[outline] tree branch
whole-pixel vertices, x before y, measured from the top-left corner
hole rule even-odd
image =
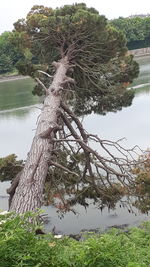
[[[39,70],[38,71],[38,72],[44,74],[50,78],[52,78],[54,77],[50,75],[46,72]]]
[[[82,123],[80,121],[75,115],[69,108],[65,103],[61,102],[61,106],[68,115],[73,119],[77,126],[79,130],[84,141],[87,142],[87,140],[88,136],[83,127]]]
[[[41,85],[44,90],[46,94],[49,94],[48,89],[46,87],[39,78],[35,78],[36,81]]]
[[[97,168],[99,168],[106,173],[107,180],[115,177],[123,186],[127,186],[127,183],[125,183],[125,179],[129,182],[133,184],[133,181],[130,179],[132,175],[129,171],[129,167],[131,171],[131,169],[130,162],[127,156],[123,158],[119,158],[114,156],[105,146],[106,140],[102,140],[93,135],[93,136],[97,142],[101,145],[101,147],[109,157],[105,157],[101,156],[98,152],[93,149],[88,145],[87,144],[88,138],[90,138],[90,135],[86,133],[82,125],[78,119],[73,112],[69,110],[69,109],[65,104],[61,104],[61,106],[67,114],[71,115],[70,116],[76,124],[80,134],[81,134],[81,138],[80,136],[74,128],[66,114],[62,112],[61,116],[65,124],[69,130],[74,139],[62,138],[54,141],[59,142],[64,142],[68,143],[71,142],[75,142],[79,144],[79,145],[83,150],[85,155],[86,161],[87,162],[90,162],[90,166],[89,163],[88,164],[88,170],[91,175],[93,175],[93,170],[92,172],[91,164]],[[107,141],[109,146],[110,145],[117,149],[118,143]],[[128,153],[128,151],[122,148],[123,151]],[[89,161],[89,155],[91,154],[92,156]],[[120,152],[122,156],[125,154],[120,151]],[[135,161],[131,163],[135,166]],[[88,171],[85,168],[84,172]],[[119,149],[121,149],[120,146],[119,144]]]
[[[56,167],[60,168],[69,173],[74,175],[79,176],[77,173],[71,171],[67,168],[60,164],[56,162],[51,161],[49,162],[51,166],[52,165]]]

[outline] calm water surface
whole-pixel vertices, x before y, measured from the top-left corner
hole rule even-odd
[[[37,117],[40,112],[38,108],[39,104],[39,98],[32,95],[33,82],[30,78],[22,80],[0,83],[0,157],[13,153],[17,154],[20,159],[25,159],[30,147],[35,130]],[[113,140],[117,140],[124,137],[127,139],[122,142],[127,147],[132,147],[138,144],[143,149],[150,147],[150,140],[149,136],[150,130],[150,122],[149,118],[150,110],[150,84],[150,57],[138,58],[140,66],[140,76],[134,81],[133,86],[145,84],[136,90],[136,94],[131,107],[124,108],[116,113],[109,113],[105,116],[102,116],[93,114],[85,117],[84,120],[84,126],[89,132],[97,134],[102,138]],[[50,222],[47,226],[48,230],[52,229],[55,225],[57,229],[65,233],[78,233],[81,229],[102,228],[117,224],[126,224],[135,225],[144,220],[150,219],[148,215],[143,215],[136,211],[136,215],[130,213],[125,209],[118,207],[110,212],[106,209],[101,213],[92,203],[86,211],[81,205],[76,205],[75,209],[78,213],[78,217],[70,212],[66,214],[64,218],[60,220],[55,208],[51,206],[42,208],[49,214]],[[7,209],[7,196],[5,191],[8,186],[9,182],[5,183],[0,183],[0,204],[0,209]]]

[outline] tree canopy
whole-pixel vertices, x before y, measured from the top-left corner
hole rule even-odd
[[[73,67],[71,76],[75,81],[70,87],[72,94],[69,94],[69,99],[76,113],[81,114],[90,113],[91,111],[103,113],[110,110],[115,111],[123,106],[131,104],[133,96],[133,92],[127,92],[126,87],[139,73],[138,65],[133,59],[132,55],[127,53],[126,40],[123,34],[110,25],[105,17],[100,15],[94,8],[88,8],[83,4],[65,5],[65,7],[54,9],[42,6],[34,6],[25,19],[18,20],[14,25],[14,43],[19,43],[20,49],[30,51],[23,61],[18,62],[17,66],[22,74],[28,74],[35,78],[37,69],[41,69],[51,75],[53,75],[53,70],[51,63],[67,55],[67,56]],[[42,89],[39,85],[34,88],[34,93],[43,94]],[[49,79],[43,78],[45,82],[49,82]],[[20,43],[20,34],[21,40],[25,40]]]

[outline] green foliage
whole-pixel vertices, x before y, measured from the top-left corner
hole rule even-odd
[[[139,164],[138,164],[137,168],[134,168],[133,173],[136,175],[134,192],[135,196],[138,196],[135,201],[134,204],[142,213],[148,213],[150,209],[150,152],[148,152],[140,158],[141,163]]]
[[[0,74],[6,73],[12,71],[17,61],[23,56],[22,54],[17,47],[17,46],[14,45],[11,40],[12,33],[10,32],[5,32],[0,35]]]
[[[146,17],[142,18],[137,16],[138,17],[128,18],[123,18],[121,17],[117,19],[112,20],[110,23],[122,32],[123,32],[126,37],[128,42],[128,46],[131,47],[134,45],[138,44],[142,46],[143,48],[146,43],[146,46],[150,46],[150,40],[149,42],[150,34],[150,17]],[[132,49],[134,49],[133,47]]]
[[[120,18],[112,20],[111,23],[113,25],[124,33],[128,41],[128,42],[133,41],[140,40],[144,40],[145,38],[146,31],[145,24],[145,19],[139,17],[129,18],[124,18],[120,17]]]
[[[21,160],[17,160],[17,156],[14,154],[10,154],[12,155],[9,155],[3,158],[0,158],[0,180],[2,181],[11,180],[22,170],[23,166],[23,161]]]
[[[1,74],[12,71],[13,67],[12,61],[11,61],[10,57],[5,54],[1,54],[3,55],[0,55],[0,74]]]
[[[106,98],[108,103],[113,101],[114,104],[112,108],[114,111],[124,106],[131,104],[133,96],[126,91],[127,84],[131,82],[138,74],[138,64],[134,62],[133,57],[127,53],[126,40],[123,34],[110,25],[105,17],[100,15],[94,8],[89,8],[83,3],[79,4],[69,5],[54,9],[42,6],[34,6],[28,14],[25,20],[19,20],[14,24],[15,28],[13,33],[14,39],[18,44],[20,50],[23,51],[28,48],[33,56],[27,59],[24,52],[25,58],[16,65],[21,73],[30,75],[33,77],[37,76],[35,64],[39,63],[42,69],[51,75],[55,73],[51,65],[54,60],[57,61],[63,57],[67,56],[70,64],[73,68],[68,75],[75,79],[75,84],[70,87],[76,96],[71,103],[75,111],[79,114],[94,112],[105,113],[109,107],[105,105],[105,110],[101,106],[102,98],[106,104]],[[42,94],[41,87],[37,85],[33,93]],[[24,35],[24,42],[21,41],[19,35]],[[80,102],[85,103],[80,109]],[[40,78],[45,84],[45,78]],[[124,97],[126,92],[129,97]],[[129,100],[127,104],[127,99]]]
[[[23,215],[16,215],[12,214],[4,215],[0,215],[0,267],[23,267],[27,266],[34,267],[76,267],[120,267],[145,267],[149,266],[150,260],[149,245],[150,247],[150,223],[145,223],[142,228],[134,228],[129,231],[129,233],[124,233],[117,229],[113,229],[109,232],[104,234],[91,236],[83,241],[79,242],[67,237],[63,237],[62,239],[55,239],[51,234],[43,235],[36,235],[35,233],[36,229],[40,227],[35,220],[35,216],[30,213]],[[31,223],[31,217],[34,223]]]

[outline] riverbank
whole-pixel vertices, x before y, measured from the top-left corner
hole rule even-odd
[[[0,76],[0,82],[6,82],[18,80],[30,78],[29,76],[15,75],[12,75],[8,76]]]
[[[145,47],[147,48],[143,48],[132,50],[130,50],[128,51],[136,57],[141,57],[150,55],[150,47]]]

